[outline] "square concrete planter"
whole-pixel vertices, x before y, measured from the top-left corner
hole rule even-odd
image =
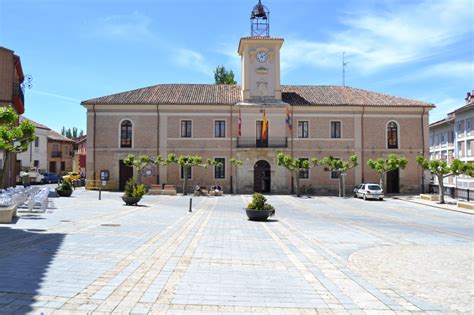
[[[12,222],[13,217],[16,217],[17,215],[17,207],[16,205],[14,206],[4,207],[0,207],[0,223],[6,223],[8,224]]]
[[[435,194],[437,195],[431,194],[420,194],[420,199],[424,200],[433,201],[439,201],[439,195]]]

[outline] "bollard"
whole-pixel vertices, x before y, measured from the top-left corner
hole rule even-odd
[[[99,188],[99,198],[97,199],[101,200],[101,185]]]
[[[189,207],[189,212],[192,212],[192,198],[190,198]]]

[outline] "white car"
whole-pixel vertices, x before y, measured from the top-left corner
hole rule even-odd
[[[384,196],[383,190],[380,186],[379,184],[369,183],[365,183],[367,184],[362,184],[358,186],[354,189],[354,197],[359,197],[364,199],[365,200],[370,199],[374,199],[383,200]]]

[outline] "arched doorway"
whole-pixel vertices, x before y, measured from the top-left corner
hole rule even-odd
[[[255,192],[264,193],[270,193],[271,191],[271,169],[270,165],[267,161],[261,160],[254,164],[254,190]]]

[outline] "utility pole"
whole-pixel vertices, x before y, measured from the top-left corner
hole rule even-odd
[[[349,62],[346,62],[345,59],[345,52],[343,52],[342,57],[342,85],[345,86],[345,69]]]

